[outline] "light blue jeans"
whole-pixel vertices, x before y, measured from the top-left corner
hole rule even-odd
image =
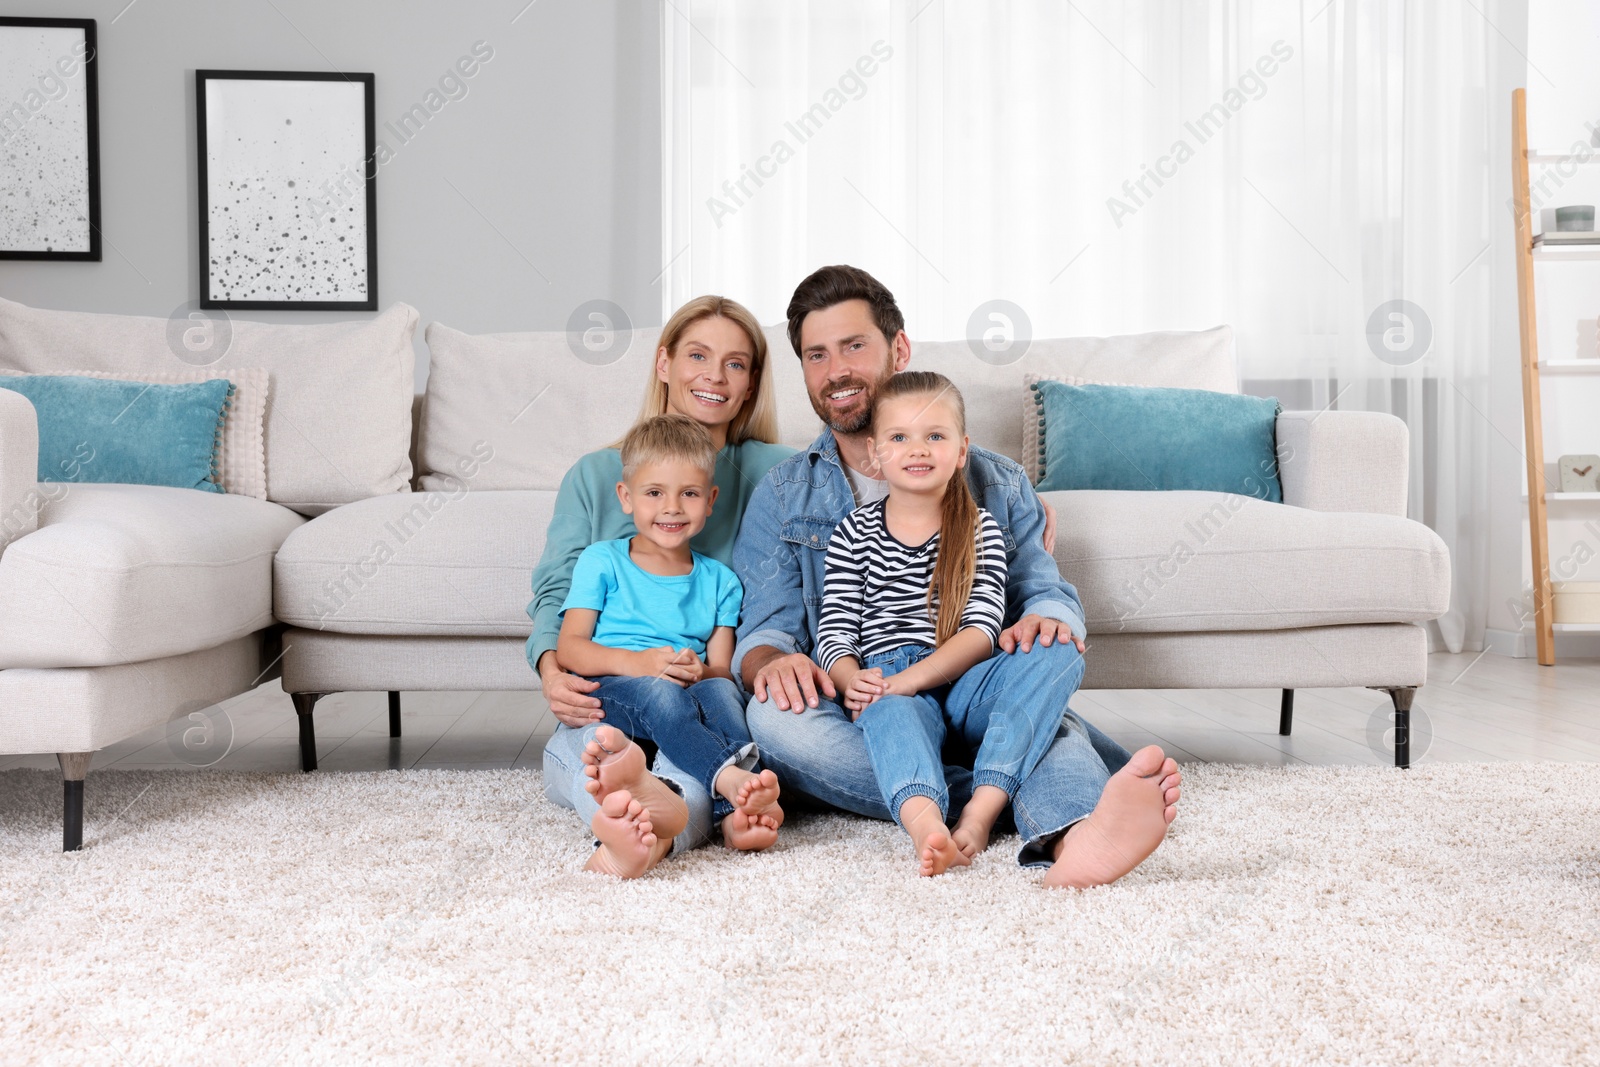
[[[1030,721],[1060,721],[1048,750],[1017,788],[1009,811],[1023,842],[1017,861],[1024,866],[1049,866],[1051,846],[1062,831],[1092,812],[1108,779],[1131,758],[1127,750],[1069,709],[1068,702],[1083,677],[1083,657],[1069,641],[1045,647],[1036,642],[1030,652],[998,653],[965,673],[951,688],[944,701],[945,714],[963,723],[960,738],[982,738],[991,718],[1017,706],[1028,708]],[[839,704],[820,698],[818,707],[785,712],[769,701],[751,700],[747,708],[748,726],[761,751],[763,764],[778,773],[786,793],[804,793],[830,806],[877,819],[892,818],[874,772],[864,734]],[[971,795],[975,775],[965,766],[944,766],[949,817],[956,817]]]
[[[586,790],[581,755],[599,725],[609,724],[605,720],[578,729],[560,724],[546,745],[543,762],[545,793],[552,802],[575,811],[587,831],[600,807]],[[682,796],[688,806],[689,818],[685,830],[675,838],[673,852],[680,854],[710,842],[713,833],[712,798],[696,777],[683,771],[658,751],[651,768],[653,773]]]
[[[1062,710],[1049,700],[1003,701],[986,710],[967,703],[945,705],[953,687],[945,685],[915,695],[884,695],[864,709],[855,722],[864,737],[874,774],[888,810],[898,823],[903,802],[917,795],[936,801],[942,817],[948,819],[950,806],[941,753],[948,733],[960,738],[968,749],[975,749],[970,789],[986,785],[1002,789],[1010,800],[1052,745],[1063,717]],[[918,644],[910,644],[866,657],[864,668],[879,668],[887,679],[931,655],[934,649]],[[1083,669],[1081,656],[1074,677],[1061,679],[1061,685],[1075,691]],[[975,717],[982,720],[981,730],[973,731]]]

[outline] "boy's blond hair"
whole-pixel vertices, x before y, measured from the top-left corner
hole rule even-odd
[[[624,480],[630,481],[640,466],[669,460],[680,460],[693,464],[711,479],[715,476],[717,451],[708,432],[701,424],[686,416],[677,414],[662,414],[639,421],[626,435],[620,445]]]

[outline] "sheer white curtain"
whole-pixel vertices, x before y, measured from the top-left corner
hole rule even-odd
[[[1496,26],[1525,20],[1525,0],[1451,4],[1374,0],[1305,3],[987,0],[787,0],[779,5],[717,0],[663,0],[665,302],[669,308],[702,291],[744,300],[765,321],[780,321],[794,284],[819,265],[844,261],[870,269],[900,297],[913,340],[966,337],[974,310],[995,297],[1020,305],[1033,336],[1094,335],[1235,325],[1244,379],[1268,384],[1291,406],[1392,410],[1412,429],[1412,517],[1428,522],[1452,549],[1456,594],[1434,637],[1443,648],[1479,647],[1487,614],[1488,402],[1491,236],[1510,221],[1491,196],[1492,177],[1508,160],[1501,102],[1521,72]],[[1380,311],[1373,336],[1368,321],[1389,300],[1410,301],[1397,320]]]

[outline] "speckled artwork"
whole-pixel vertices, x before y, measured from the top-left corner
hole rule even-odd
[[[0,250],[15,252],[88,252],[91,246],[90,214],[89,127],[83,56],[86,52],[84,32],[77,28],[5,26],[0,27]]]
[[[205,131],[208,249],[208,298],[215,301],[360,301],[368,299],[367,187],[363,175],[365,152],[365,102],[359,82],[214,79],[206,81]]]

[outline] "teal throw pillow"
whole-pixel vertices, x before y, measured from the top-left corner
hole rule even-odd
[[[1030,386],[1039,415],[1040,491],[1094,489],[1117,490],[1204,490],[1232,493],[1274,502],[1283,500],[1275,449],[1275,423],[1282,405],[1275,399],[1190,389],[1097,385],[1075,385],[1041,379]]]
[[[221,493],[219,458],[223,422],[235,386],[225,378],[184,384],[162,384],[71,376],[21,375],[0,377],[0,387],[26,395],[36,409],[39,432],[38,480],[44,482],[117,483],[169,486]]]

